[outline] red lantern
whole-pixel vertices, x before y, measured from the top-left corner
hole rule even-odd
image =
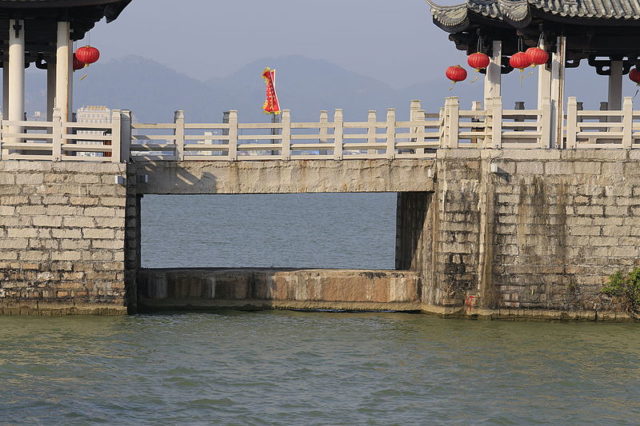
[[[454,83],[465,80],[467,77],[467,71],[459,65],[455,65],[457,66],[452,66],[448,67],[445,74],[447,78],[454,82]]]
[[[525,52],[528,57],[530,61],[533,65],[541,65],[546,64],[549,58],[549,54],[541,48],[535,47],[531,47]]]
[[[531,65],[531,61],[526,53],[522,52],[518,52],[511,56],[509,60],[509,65],[514,68],[520,69],[521,71]]]
[[[639,85],[640,85],[640,70],[636,67],[629,72],[629,76],[630,80]]]
[[[97,62],[100,56],[100,53],[98,49],[91,46],[86,46],[78,48],[75,54],[77,56],[78,60],[88,65]]]
[[[81,69],[88,65],[78,59],[76,54],[74,52],[73,59],[73,70],[76,71]]]
[[[468,64],[477,71],[487,68],[490,63],[490,59],[487,55],[483,53],[478,52],[472,54],[468,56]]]

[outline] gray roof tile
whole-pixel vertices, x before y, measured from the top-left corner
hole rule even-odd
[[[430,0],[426,0],[431,6],[431,11],[435,21],[440,26],[449,31],[454,31],[469,24],[469,12],[474,13],[508,22],[515,26],[526,26],[530,20],[532,9],[536,9],[555,15],[572,18],[585,18],[611,20],[640,20],[640,0],[468,0],[463,4],[452,6],[441,6]]]

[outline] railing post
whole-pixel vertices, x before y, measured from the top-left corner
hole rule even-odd
[[[631,97],[625,97],[623,103],[623,115],[622,119],[623,127],[623,133],[622,144],[625,149],[631,149],[633,144],[633,103]]]
[[[344,126],[343,109],[336,109],[334,116],[334,123],[335,127],[334,132],[334,158],[337,160],[343,160],[343,142]]]
[[[176,146],[175,151],[176,160],[180,161],[184,161],[184,153],[185,131],[185,119],[183,110],[176,110],[174,117],[174,122],[176,127],[174,133]]]
[[[577,101],[576,97],[569,97],[567,105],[566,133],[566,149],[576,149],[577,147],[578,117],[577,119],[578,109]]]
[[[449,142],[450,144],[449,136],[450,118],[449,120],[450,112],[450,98],[445,98],[444,106],[440,111],[441,120],[440,139],[440,148],[449,148]]]
[[[111,144],[111,161],[116,163],[121,162],[121,152],[122,133],[121,110],[112,110],[112,128],[111,135],[112,139]]]
[[[377,131],[376,127],[377,119],[377,114],[375,110],[368,110],[367,126],[368,124],[367,143],[370,144],[376,144],[376,135]],[[369,149],[367,154],[376,154],[377,150],[373,149]]]
[[[132,135],[132,127],[131,110],[122,110],[121,117],[121,151],[120,162],[125,163],[129,162],[131,157],[130,150]]]
[[[223,114],[222,123],[225,124],[229,124],[229,116],[230,112],[228,111],[224,111]],[[227,127],[226,129],[222,129],[222,135],[224,136],[228,136],[229,134],[229,130]]]
[[[540,127],[541,137],[540,144],[542,148],[551,148],[551,133],[553,130],[551,126],[552,118],[551,102],[549,97],[543,97],[541,105],[541,120]]]
[[[228,156],[230,161],[236,161],[238,157],[238,112],[235,110],[231,110],[228,115],[229,129],[228,136],[229,134],[228,147]]]
[[[323,144],[324,143],[328,143],[328,113],[325,109],[320,112],[319,125],[320,123],[319,132],[319,143]],[[329,150],[320,150],[319,153],[321,155],[327,155]]]
[[[456,96],[449,99],[449,114],[448,112],[449,120],[449,148],[458,148],[459,138],[459,100]]]
[[[63,126],[62,119],[62,114],[60,108],[55,108],[53,112],[52,119],[52,161],[61,161],[62,159]]]
[[[409,121],[412,122],[419,120],[421,112],[421,104],[420,100],[412,100],[410,103],[410,110]],[[410,133],[418,134],[420,127],[414,126],[410,128]],[[417,154],[424,154],[424,148],[416,149],[415,152]],[[417,138],[411,138],[411,141],[417,142]],[[424,120],[424,113],[421,118]]]
[[[471,110],[474,111],[480,111],[482,108],[482,103],[479,101],[473,101],[471,106]],[[480,148],[481,146],[479,143],[479,138],[477,137],[472,137],[471,142],[476,145],[476,147]],[[472,133],[473,131],[480,132],[480,131],[484,132],[485,128],[473,127],[471,129]],[[480,123],[481,120],[476,116],[471,118],[471,122]]]
[[[291,159],[291,115],[290,110],[286,109],[282,111],[282,124],[281,143],[282,147],[281,152],[281,156],[283,160],[287,160]]]
[[[425,131],[425,127],[424,123],[426,120],[426,114],[424,110],[420,109],[420,110],[416,112],[416,116],[415,120],[420,124],[416,128],[416,142],[421,144],[425,143],[425,137],[424,133]],[[415,150],[415,151],[418,156],[424,156],[426,152],[426,148],[419,148]]]
[[[386,157],[389,159],[394,159],[396,152],[395,146],[396,138],[396,112],[394,108],[389,108],[387,111],[387,120],[386,127],[387,131],[386,136],[387,141],[386,142],[387,147],[386,150]]]
[[[493,98],[491,105],[492,127],[491,144],[491,148],[498,149],[502,148],[502,126],[503,116],[502,97],[497,96]]]

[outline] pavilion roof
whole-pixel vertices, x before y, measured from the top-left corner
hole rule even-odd
[[[9,19],[20,19],[24,21],[25,29],[25,47],[27,64],[41,60],[43,55],[52,54],[55,50],[55,43],[57,31],[57,22],[61,20],[69,21],[71,25],[71,38],[75,41],[83,39],[88,31],[98,22],[105,17],[108,23],[116,19],[132,0],[0,0],[0,50],[3,50],[4,42],[9,39]]]
[[[108,23],[116,19],[122,11],[132,0],[0,0],[0,15],[9,15],[19,13],[26,15],[39,15],[53,11],[58,11],[65,10],[73,15],[75,13],[80,15],[86,20],[88,14],[91,14],[93,20],[100,19],[105,16]]]
[[[534,16],[544,16],[548,21],[567,22],[575,23],[578,19],[585,24],[597,24],[613,25],[623,23],[640,25],[640,0],[468,0],[462,4],[451,6],[442,6],[435,3],[431,0],[425,0],[430,4],[434,22],[440,27],[446,31],[454,33],[463,30],[469,26],[473,17],[484,18],[500,21],[515,28],[524,28],[530,24]]]

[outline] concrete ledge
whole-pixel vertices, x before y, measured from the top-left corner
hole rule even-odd
[[[358,312],[421,312],[421,307],[419,303],[392,303],[356,302],[343,302],[276,300],[271,301],[265,300],[222,300],[182,299],[177,304],[175,300],[157,300],[141,297],[139,300],[140,312],[176,311],[207,311],[231,309],[238,310],[289,310],[312,311],[335,311]]]
[[[440,306],[421,302],[422,286],[416,273],[409,271],[388,271],[301,269],[238,268],[223,268],[195,269],[146,269],[139,273],[138,305],[141,312],[176,311],[210,311],[227,309],[248,310],[286,310],[372,312],[418,312],[450,318],[497,320],[530,320],[633,321],[633,317],[624,312],[547,310],[535,309],[484,309],[461,306]]]
[[[0,304],[0,315],[15,316],[57,316],[80,315],[120,316],[127,314],[127,308],[124,306],[97,304],[91,304],[79,305],[59,303],[52,304],[33,302],[27,302],[5,303]]]
[[[297,269],[243,268],[213,268],[209,269],[145,269],[138,273],[139,308],[143,310],[197,308],[246,308],[360,310],[391,310],[412,311],[419,310],[421,285],[417,272],[406,271],[370,270]]]
[[[484,320],[511,320],[534,321],[596,321],[619,322],[633,322],[638,320],[626,312],[606,311],[590,311],[580,310],[576,311],[543,309],[488,309],[461,307],[446,307],[431,305],[421,305],[420,312],[428,314],[436,314],[448,318],[460,318]]]

